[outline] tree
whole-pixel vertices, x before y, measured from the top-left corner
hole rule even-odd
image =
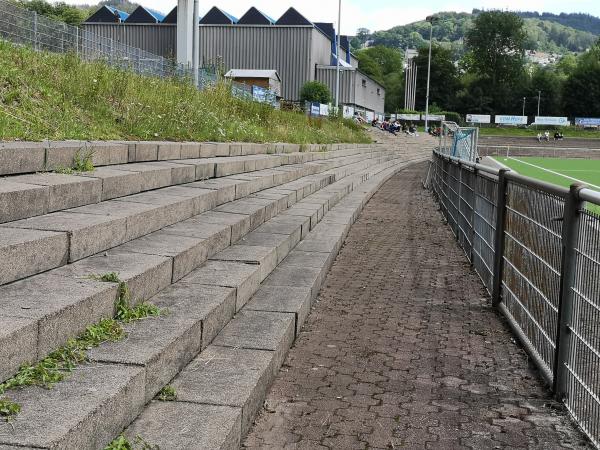
[[[589,51],[579,57],[575,71],[566,79],[563,94],[563,104],[566,111],[569,116],[589,117],[600,117],[600,85],[598,81],[600,78],[600,39]]]
[[[327,104],[331,102],[331,93],[327,85],[318,81],[309,81],[304,84],[302,88],[300,93],[300,97],[302,101],[312,102],[316,102],[324,104]]]
[[[76,7],[68,5],[64,2],[60,2],[53,5],[44,0],[19,0],[18,4],[41,15],[57,20],[62,21],[70,25],[76,26],[81,24],[86,17],[86,11]]]
[[[496,113],[511,107],[514,102],[516,92],[515,87],[524,74],[524,53],[526,36],[523,19],[513,13],[500,11],[488,11],[482,13],[475,18],[473,26],[466,34],[466,47],[468,51],[468,70],[487,82],[492,100],[492,107]]]
[[[366,74],[383,85],[386,91],[385,104],[385,110],[391,112],[395,111],[402,107],[401,101],[403,98],[404,88],[403,65],[403,56],[400,50],[389,48],[382,46],[375,46],[359,51],[356,55],[359,61],[359,69]]]
[[[436,104],[444,110],[455,110],[455,94],[459,88],[459,83],[457,69],[453,61],[453,56],[451,51],[437,44],[432,44],[432,50],[431,69],[430,92],[430,104]],[[418,110],[425,110],[429,51],[429,46],[424,46],[419,49],[416,59],[417,69],[416,106]]]

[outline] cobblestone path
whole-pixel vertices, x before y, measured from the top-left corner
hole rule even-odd
[[[586,441],[567,416],[560,404],[554,402],[505,325],[492,308],[480,281],[469,266],[429,195],[419,185],[426,166],[420,165],[400,172],[373,197],[354,226],[328,277],[310,317],[271,390],[262,413],[243,446],[258,449],[522,449],[588,448]]]

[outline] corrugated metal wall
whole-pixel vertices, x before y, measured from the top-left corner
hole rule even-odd
[[[127,24],[87,23],[82,25],[85,30],[103,37],[110,38],[130,46],[140,48],[148,52],[164,57],[175,58],[176,54],[176,25],[172,24]]]
[[[312,80],[314,76],[310,67],[312,27],[262,26],[223,26],[201,25],[200,30],[200,64],[212,64],[220,60],[226,70],[235,69],[244,69],[277,70],[282,80],[282,96],[289,100],[298,100],[301,87],[308,80]]]
[[[357,71],[355,79],[355,101],[357,105],[361,106],[374,111],[377,113],[383,113],[385,108],[385,89],[367,76]]]
[[[354,100],[355,94],[354,90],[355,84],[354,80],[356,72],[352,70],[340,70],[340,103],[354,105]],[[317,67],[316,73],[317,73],[316,79],[329,87],[332,95],[332,99],[335,99],[336,77],[336,68],[329,66],[327,67]]]
[[[313,72],[311,80],[315,79],[314,70],[317,65],[330,65],[332,61],[332,44],[328,37],[322,33],[322,32],[315,28],[312,32],[311,55],[311,60],[310,62]]]

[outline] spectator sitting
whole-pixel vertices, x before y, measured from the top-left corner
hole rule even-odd
[[[544,137],[547,142],[551,141],[550,140],[550,135],[548,131],[547,130],[544,134]]]
[[[554,134],[554,140],[556,141],[560,139],[560,134],[557,130]]]
[[[373,119],[373,121],[371,123],[372,127],[377,127],[378,125],[378,121],[377,119]]]
[[[538,132],[537,134],[537,138],[538,142],[541,142],[542,140],[542,134]]]

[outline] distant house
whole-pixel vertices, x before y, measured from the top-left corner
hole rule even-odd
[[[125,21],[129,16],[129,14],[125,12],[110,6],[103,6],[88,18],[85,22],[94,23],[121,23]]]
[[[249,85],[263,87],[261,88],[269,89],[275,93],[277,97],[281,97],[282,87],[281,78],[276,70],[263,70],[241,69],[233,69],[225,74],[225,77],[237,82]]]

